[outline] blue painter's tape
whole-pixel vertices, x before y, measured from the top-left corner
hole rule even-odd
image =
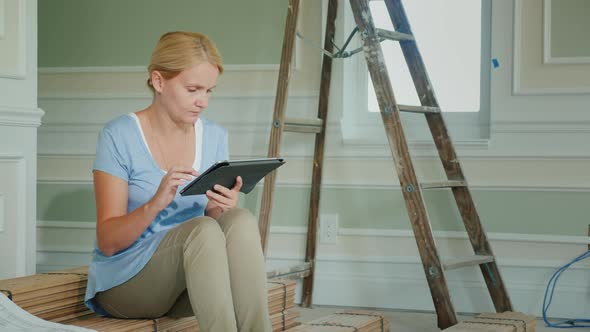
[[[492,64],[494,68],[498,68],[500,66],[499,62],[497,58],[493,58],[492,60]]]

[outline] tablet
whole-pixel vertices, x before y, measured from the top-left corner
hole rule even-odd
[[[243,183],[240,191],[244,193],[249,193],[262,178],[272,171],[284,164],[286,162],[281,158],[264,158],[262,159],[236,160],[230,161],[220,161],[215,163],[183,188],[179,193],[183,196],[205,194],[207,190],[213,190],[213,185],[218,184],[230,189],[234,186],[235,180],[237,176],[241,176]]]

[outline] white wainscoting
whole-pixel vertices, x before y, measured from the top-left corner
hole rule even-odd
[[[26,167],[25,156],[16,154],[12,155],[0,154],[0,261],[3,267],[0,271],[0,278],[19,276],[25,275],[28,271],[28,268],[31,261],[31,257],[27,255],[27,245],[30,245],[30,241],[31,221],[27,220],[27,196],[29,188],[26,179]]]
[[[5,206],[5,194],[0,192],[0,232],[1,234],[4,230],[5,218],[6,213]]]
[[[320,244],[318,248],[314,300],[314,304],[422,310],[434,310],[414,239],[410,231],[390,230],[340,229],[337,244],[330,245]],[[515,309],[539,316],[546,283],[554,271],[585,250],[589,238],[570,236],[541,236],[522,234],[500,234],[490,233],[489,237]],[[94,223],[80,222],[38,221],[38,249],[37,268],[39,272],[88,264],[95,232]],[[590,270],[590,264],[583,261],[564,274],[558,285],[551,316],[560,317],[585,317],[590,307],[590,288],[587,281]],[[446,275],[456,310],[460,312],[480,312],[494,310],[478,269],[472,267],[447,272]],[[305,249],[305,229],[300,227],[271,227],[271,233],[267,263],[269,269],[303,261]],[[469,247],[466,237],[458,232],[434,232],[443,259],[467,254]]]

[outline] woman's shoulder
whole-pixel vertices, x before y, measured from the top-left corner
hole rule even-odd
[[[108,131],[112,133],[123,133],[128,132],[131,126],[135,125],[134,120],[131,113],[129,114],[125,114],[115,118],[109,121],[104,125],[103,130]]]

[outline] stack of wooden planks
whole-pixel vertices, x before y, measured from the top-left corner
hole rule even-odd
[[[334,314],[304,323],[294,328],[287,330],[289,332],[349,332],[353,331],[358,332],[389,332],[389,322],[380,312],[353,310]]]
[[[156,319],[119,319],[100,317],[88,309],[84,304],[84,298],[87,279],[87,266],[79,268],[4,280],[0,280],[0,290],[11,297],[14,302],[28,312],[40,318],[58,323],[79,326],[100,331],[166,331],[170,332],[191,331],[198,331],[198,323],[194,317],[178,318],[164,317]],[[284,331],[299,324],[296,320],[299,316],[299,312],[293,311],[296,281],[272,279],[267,282],[269,312],[274,331]]]
[[[10,294],[14,302],[26,311],[42,319],[59,322],[62,319],[67,319],[76,317],[81,314],[90,312],[83,303],[87,279],[87,267],[79,268],[43,274],[37,274],[29,276],[3,280],[0,280],[0,290],[4,290],[5,294]]]
[[[471,318],[465,320],[451,327],[444,330],[446,332],[526,332],[534,332],[536,328],[536,317],[517,312],[504,312],[502,313],[483,313]]]

